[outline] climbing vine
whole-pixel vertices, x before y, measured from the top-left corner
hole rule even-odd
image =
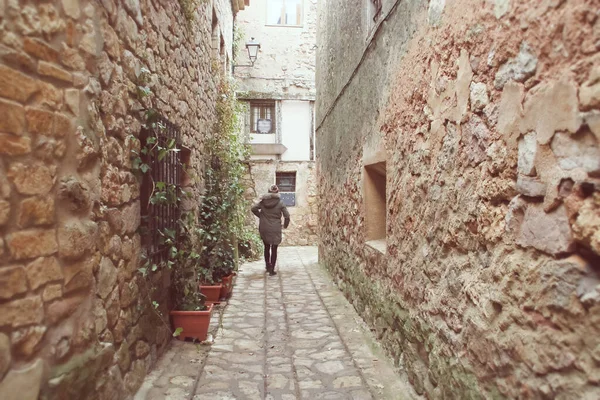
[[[244,199],[244,194],[247,189],[244,185],[244,177],[250,149],[238,132],[238,117],[240,113],[240,104],[236,99],[232,81],[222,75],[219,86],[219,99],[216,106],[217,118],[213,136],[206,142],[206,151],[211,157],[204,174],[206,190],[202,200],[199,222],[204,234],[203,241],[206,247],[203,260],[212,272],[212,276],[205,276],[205,280],[219,279],[231,271],[236,263],[235,258],[241,248],[245,256],[253,256],[249,250],[258,239],[257,234],[246,225],[246,218],[250,204]]]
[[[198,282],[212,283],[219,280],[236,268],[240,248],[244,256],[256,256],[248,249],[257,248],[258,235],[245,224],[249,205],[244,198],[246,188],[243,181],[249,152],[243,138],[239,136],[237,130],[239,107],[231,81],[222,74],[218,79],[218,101],[216,105],[216,122],[211,136],[206,139],[203,153],[206,157],[203,178],[205,189],[197,208],[182,214],[174,227],[159,229],[157,245],[162,256],[158,260],[150,254],[144,254],[139,272],[147,286],[148,300],[165,325],[169,326],[161,310],[166,310],[153,298],[161,286],[163,272],[169,271],[175,296],[175,309],[188,311],[205,309],[204,297],[198,289]],[[172,152],[180,152],[176,139],[161,139],[161,134],[166,128],[152,106],[152,92],[148,85],[151,73],[143,68],[138,75],[137,97],[144,106],[141,111],[142,121],[146,130],[154,133],[135,146],[132,152],[132,167],[141,177],[148,176],[150,193],[147,205],[157,207],[177,204],[191,195],[173,183],[152,181],[152,166],[162,161]],[[173,334],[177,336],[181,332],[177,328]],[[130,140],[138,140],[132,136]]]

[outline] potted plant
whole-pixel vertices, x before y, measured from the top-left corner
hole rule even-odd
[[[198,270],[199,276],[199,283],[198,287],[200,291],[206,298],[207,304],[212,304],[219,303],[220,294],[222,286],[222,283],[216,283],[213,277],[213,272],[211,268],[203,267]]]
[[[231,240],[224,239],[216,252],[217,256],[214,266],[213,273],[213,280],[216,282],[221,282],[220,299],[224,300],[230,297],[233,289],[233,281],[235,274],[235,268],[236,264],[235,262],[234,247],[231,242]]]
[[[174,335],[180,339],[191,338],[201,341],[206,340],[213,306],[207,300],[206,296],[198,290],[197,286],[200,279],[199,268],[201,256],[197,249],[202,249],[202,229],[194,225],[195,220],[193,212],[189,212],[180,219],[181,234],[177,244],[179,248],[171,247],[177,253],[171,254],[172,259],[169,263],[172,267],[172,281],[175,297],[175,308],[170,314],[175,331]]]
[[[206,296],[196,289],[197,280],[195,264],[195,260],[198,258],[196,253],[192,252],[181,251],[181,256],[178,263],[174,266],[173,281],[175,292],[175,310],[171,311],[170,314],[175,331],[175,336],[182,340],[186,338],[192,338],[201,341],[206,340],[213,306],[206,301]],[[184,260],[184,256],[189,257]]]

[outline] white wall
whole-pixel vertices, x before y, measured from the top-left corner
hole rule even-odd
[[[310,160],[310,138],[312,134],[312,122],[311,117],[310,102],[306,101],[297,101],[287,100],[281,102],[282,111],[281,113],[282,117],[281,126],[282,144],[287,147],[287,151],[281,155],[281,160],[286,161],[306,161]]]
[[[270,144],[271,143],[277,143],[276,134],[250,134],[250,143],[262,144],[266,143]]]
[[[249,64],[247,51],[244,45],[252,36],[262,45],[256,62],[253,68],[244,67],[236,68],[235,75],[240,79],[239,92],[255,92],[271,94],[270,98],[276,99],[293,97],[314,100],[315,94],[316,34],[317,0],[303,0],[303,23],[301,27],[275,26],[266,26],[267,6],[267,0],[252,0],[249,6],[239,12],[236,18],[236,25],[244,32],[244,38],[238,52],[236,64]]]

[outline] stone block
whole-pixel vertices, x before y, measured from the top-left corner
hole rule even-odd
[[[129,13],[134,19],[138,25],[138,26],[142,27],[143,23],[143,20],[141,12],[140,4],[139,0],[125,0],[124,4],[126,9]]]
[[[80,2],[79,0],[61,0],[62,6],[64,11],[66,15],[75,20],[79,19],[81,15]]]
[[[62,292],[62,285],[60,284],[50,284],[45,287],[42,296],[44,302],[49,302],[58,298],[62,297],[63,293]]]
[[[574,243],[569,220],[565,206],[561,205],[553,211],[549,213],[545,212],[542,204],[535,203],[526,205],[517,240],[517,244],[524,247],[532,247],[544,252],[555,255],[571,252],[574,248]]]
[[[27,278],[32,289],[35,290],[49,282],[59,282],[63,280],[63,274],[60,265],[55,257],[40,257],[27,265],[25,269],[27,274]]]
[[[581,105],[585,109],[595,108],[600,107],[600,66],[596,65],[592,69],[590,73],[589,79],[581,85],[579,93],[579,97]]]
[[[36,61],[29,56],[25,53],[6,47],[1,49],[0,55],[7,64],[12,65],[18,69],[23,72],[32,73],[36,73],[37,66]]]
[[[48,44],[39,39],[26,37],[23,43],[23,50],[30,55],[39,59],[53,63],[58,62],[59,54],[57,50],[52,47]]]
[[[536,172],[535,167],[535,162],[537,151],[537,142],[535,132],[531,132],[526,134],[519,140],[518,145],[518,172],[523,175],[534,176]]]
[[[78,50],[70,47],[63,43],[63,48],[62,52],[61,57],[62,64],[71,69],[75,71],[85,71],[86,67],[86,64],[84,59]]]
[[[141,220],[140,201],[136,201],[122,208],[121,216],[123,223],[123,233],[131,234],[135,232],[139,228]]]
[[[141,341],[136,342],[135,348],[135,352],[136,358],[142,358],[146,356],[150,353],[150,347],[147,342],[143,341],[139,340]]]
[[[35,362],[21,369],[15,370],[17,369],[10,370],[3,380],[0,383],[0,398],[4,400],[37,400],[40,392],[44,367],[42,359],[37,359]]]
[[[470,95],[471,109],[477,111],[481,110],[488,105],[489,101],[488,93],[486,83],[472,82],[470,86]]]
[[[64,293],[67,294],[77,291],[81,290],[85,290],[89,288],[93,285],[94,280],[93,273],[91,269],[87,269],[81,271],[77,274],[69,281],[65,283],[64,288]]]
[[[114,265],[112,261],[107,257],[103,257],[100,263],[97,279],[97,293],[102,299],[106,299],[108,295],[112,292],[116,284],[117,280],[117,269]]]
[[[146,374],[146,368],[144,360],[137,360],[132,363],[130,371],[125,375],[124,381],[126,387],[130,393],[135,393],[142,384]]]
[[[74,116],[79,116],[80,102],[80,93],[78,89],[66,89],[65,92],[65,102],[68,108]]]
[[[578,285],[585,276],[588,268],[586,260],[576,255],[558,260],[549,260],[541,265],[533,279],[536,282],[531,286],[535,291],[535,297],[531,299],[537,309],[543,308],[554,309],[567,310],[571,309],[572,301],[577,295],[577,291]]]
[[[113,330],[113,334],[115,343],[120,343],[124,341],[129,331],[130,326],[132,325],[131,316],[129,312],[121,311],[119,319]]]
[[[0,377],[4,376],[9,367],[11,363],[11,345],[9,337],[5,333],[0,333]]]
[[[11,156],[25,155],[31,152],[31,138],[22,136],[17,136],[10,134],[0,133],[0,154]]]
[[[496,74],[494,84],[496,89],[501,90],[508,81],[512,80],[518,82],[523,82],[528,78],[534,75],[537,68],[537,64],[538,60],[536,55],[527,43],[523,42],[520,47],[519,52],[516,57],[511,59],[501,66]]]
[[[121,370],[124,374],[129,368],[131,363],[131,357],[127,341],[123,341],[116,355],[117,362]]]
[[[28,107],[26,111],[27,127],[29,133],[50,136],[52,135],[54,127],[54,120],[55,120],[53,112],[41,109]]]
[[[60,113],[56,113],[55,115],[54,128],[52,132],[53,136],[61,138],[67,136],[71,136],[74,132],[74,127],[71,118],[65,115]]]
[[[63,100],[63,91],[55,86],[49,83],[40,81],[39,84],[40,88],[40,92],[34,97],[33,105],[38,106],[48,107],[53,110],[57,110],[62,106]]]
[[[11,208],[10,206],[10,202],[9,202],[5,200],[0,200],[0,226],[7,224],[8,221],[10,217],[10,212]]]
[[[476,115],[472,115],[466,123],[464,124],[463,129],[466,157],[472,165],[476,165],[485,160],[487,156],[486,151],[489,146],[490,138],[490,132],[483,120]]]
[[[139,288],[135,281],[129,282],[123,282],[121,286],[120,295],[121,307],[127,307],[133,304],[139,295]]]
[[[537,178],[522,175],[518,175],[516,185],[515,187],[518,192],[526,196],[531,197],[543,197],[546,195],[547,185],[543,182]]]
[[[45,225],[54,223],[54,214],[55,208],[54,199],[48,195],[44,197],[33,197],[27,198],[20,203],[18,213],[18,218],[17,218],[19,227],[24,228],[36,225]]]
[[[560,132],[556,133],[551,143],[551,149],[556,156],[560,167],[564,170],[571,170],[577,168],[581,168],[591,174],[600,174],[600,148],[594,135],[588,131],[584,131],[575,135],[571,135]]]
[[[58,159],[60,159],[65,155],[66,149],[66,140],[59,140],[49,137],[39,135],[36,140],[34,147],[35,148],[34,153],[36,157],[48,163],[52,163]]]
[[[75,260],[82,258],[85,254],[89,252],[94,248],[96,241],[98,232],[98,228],[96,223],[92,221],[69,221],[58,229],[58,234],[59,256],[64,259]]]
[[[73,75],[69,72],[63,69],[58,66],[41,60],[38,64],[38,73],[41,75],[56,79],[62,81],[73,84]]]
[[[7,267],[0,267],[0,299],[9,299],[19,294],[27,292],[27,281],[23,267],[19,266],[9,266]]]
[[[35,93],[40,89],[36,80],[18,71],[4,65],[0,65],[0,96],[12,100],[22,103],[26,103],[31,97]]]
[[[62,178],[59,184],[58,191],[58,196],[64,204],[68,210],[75,212],[85,212],[89,210],[91,206],[90,192],[86,184],[73,176],[67,176]]]
[[[70,297],[55,301],[46,306],[46,318],[49,323],[53,325],[63,320],[72,314],[84,300],[83,296],[79,295],[79,296]]]
[[[9,327],[16,328],[27,325],[34,324],[40,324],[44,317],[44,313],[43,304],[40,296],[36,295],[0,304],[0,327]]]
[[[113,290],[107,299],[106,298],[105,307],[107,316],[107,320],[108,328],[111,329],[114,327],[118,320],[121,308],[120,302],[120,298],[118,286],[116,286],[116,280],[115,282],[115,286]]]
[[[19,193],[25,195],[41,195],[46,194],[50,191],[54,184],[55,176],[55,168],[52,168],[41,163],[29,163],[25,164],[21,163],[13,163],[8,171],[7,175],[12,181]]]
[[[95,331],[98,335],[106,329],[108,321],[107,318],[106,309],[104,308],[104,304],[101,299],[95,298],[94,301],[93,309],[94,323]]]
[[[0,115],[3,115],[0,119],[0,131],[13,134],[20,135],[23,133],[25,126],[25,111],[24,107],[16,103],[2,99],[0,99]]]
[[[11,254],[14,259],[19,260],[34,258],[52,255],[58,251],[58,247],[56,239],[56,231],[53,229],[31,229],[16,232],[6,236],[6,243]]]
[[[11,338],[14,352],[21,357],[28,358],[34,354],[39,348],[42,340],[46,332],[47,328],[43,326],[34,326],[15,331],[12,333]]]

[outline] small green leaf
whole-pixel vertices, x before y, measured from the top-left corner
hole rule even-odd
[[[153,301],[152,304],[156,310],[159,306],[159,303],[157,301]]]
[[[179,327],[177,328],[176,329],[173,334],[173,337],[177,337],[183,332],[183,328]]]
[[[144,173],[148,172],[150,170],[150,166],[149,165],[144,163],[140,165],[140,170]]]

